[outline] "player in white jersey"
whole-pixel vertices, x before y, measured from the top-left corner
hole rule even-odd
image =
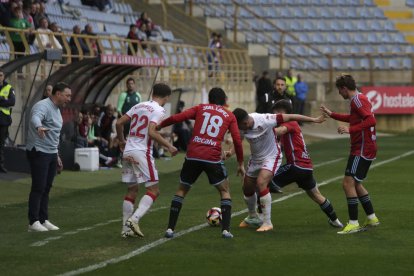
[[[240,108],[236,108],[233,112],[237,120],[239,129],[241,130],[241,134],[249,142],[251,154],[245,176],[243,186],[244,199],[247,204],[249,215],[238,225],[243,228],[250,225],[260,227],[255,231],[262,232],[272,230],[273,226],[271,220],[271,195],[269,191],[268,184],[271,180],[281,164],[282,156],[274,129],[278,125],[291,120],[320,123],[326,120],[323,115],[316,118],[295,114],[263,114],[253,113],[249,114],[244,110]],[[263,214],[263,222],[259,217],[256,210],[257,201],[256,188],[259,190],[260,203]]]
[[[138,235],[142,237],[144,236],[140,229],[138,224],[140,219],[149,209],[159,194],[158,179],[158,173],[154,161],[152,152],[154,140],[166,147],[173,156],[177,153],[177,149],[172,145],[157,132],[156,127],[165,117],[165,111],[163,107],[168,101],[172,91],[168,85],[159,83],[154,85],[153,89],[152,100],[140,103],[134,106],[116,122],[117,134],[120,140],[120,146],[123,151],[123,160],[122,181],[128,184],[128,190],[123,202],[123,220],[121,236],[125,237]],[[145,182],[146,193],[141,199],[134,213],[134,205],[138,190],[138,185]],[[126,144],[123,132],[123,125],[130,122],[130,130]]]

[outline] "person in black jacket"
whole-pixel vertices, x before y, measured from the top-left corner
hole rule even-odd
[[[265,113],[267,108],[266,107],[267,105],[265,100],[266,100],[265,94],[271,92],[272,90],[272,84],[267,71],[262,72],[262,76],[258,79],[257,84],[256,93],[257,101],[257,105],[256,112],[259,113]]]
[[[3,152],[5,142],[8,136],[8,129],[12,122],[11,114],[12,108],[15,104],[15,92],[11,85],[4,80],[5,76],[5,72],[0,68],[0,173],[8,173],[4,165],[4,150]]]
[[[260,112],[256,111],[258,113],[272,113],[272,108],[275,103],[280,100],[284,99],[288,100],[292,102],[291,98],[287,95],[286,90],[286,81],[283,77],[279,77],[274,80],[273,85],[273,91],[264,94],[263,98],[262,105]]]

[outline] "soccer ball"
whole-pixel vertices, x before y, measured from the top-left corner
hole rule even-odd
[[[214,207],[207,211],[206,216],[207,221],[209,225],[213,226],[217,226],[220,225],[222,218],[221,209],[217,207]]]

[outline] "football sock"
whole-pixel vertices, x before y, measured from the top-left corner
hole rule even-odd
[[[349,216],[349,220],[358,221],[358,198],[356,197],[348,197],[347,200],[348,210]]]
[[[337,216],[334,210],[332,205],[328,199],[326,199],[321,205],[320,203],[320,207],[325,214],[333,221],[335,221],[337,218]]]
[[[360,201],[367,216],[374,214],[374,211],[371,200],[370,199],[369,194],[366,194],[366,195],[359,197],[359,201]],[[374,216],[375,218],[375,215]]]
[[[249,196],[244,195],[244,198],[248,208],[248,213],[250,217],[257,217],[256,206],[257,199],[257,195],[255,192],[253,195]]]
[[[137,222],[145,215],[152,205],[156,198],[156,196],[148,192],[141,198],[141,199],[138,205],[138,207],[137,209],[132,216],[132,219]]]
[[[175,195],[172,200],[171,203],[169,220],[168,227],[169,228],[173,230],[174,230],[177,222],[180,211],[182,207],[182,205],[184,198],[180,196],[176,195]]]
[[[134,211],[134,206],[135,200],[126,196],[124,199],[122,207],[123,213],[122,227],[123,231],[129,229],[126,225],[125,227],[125,222],[131,217]]]
[[[271,195],[268,188],[267,189],[261,192],[260,195],[260,202],[262,210],[263,216],[263,223],[266,224],[271,224]]]
[[[221,202],[222,221],[222,230],[226,230],[228,231],[230,230],[230,226],[231,214],[232,203],[231,199],[222,199]]]

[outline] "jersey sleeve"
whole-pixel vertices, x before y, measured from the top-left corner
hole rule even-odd
[[[163,128],[173,124],[181,122],[187,120],[191,119],[195,119],[199,106],[195,106],[193,107],[188,109],[182,112],[171,116],[161,122],[160,126]]]
[[[351,126],[349,130],[351,134],[352,133],[358,132],[363,129],[371,127],[376,125],[376,120],[372,112],[371,111],[371,105],[369,101],[366,97],[359,96],[350,104],[353,106],[351,106],[354,111],[358,113],[358,114],[362,120],[360,123]]]
[[[243,154],[243,150],[241,138],[236,119],[233,115],[230,123],[229,128],[233,142],[237,158],[238,162],[243,162],[244,158]]]
[[[264,126],[267,127],[272,127],[272,128],[277,126],[278,125],[282,124],[284,122],[282,114],[263,114],[263,118]]]
[[[158,125],[162,122],[165,117],[165,113],[166,114],[164,109],[157,109],[155,113],[154,111],[151,115],[150,122],[152,122]]]
[[[330,116],[333,119],[344,122],[348,122],[349,124],[350,120],[350,115],[348,114],[343,114],[332,112]]]
[[[295,121],[291,121],[289,122],[285,122],[280,125],[281,126],[282,126],[286,127],[287,131],[287,133],[292,133],[296,132],[296,126],[297,122]]]
[[[117,106],[117,112],[122,113],[122,107],[124,103],[126,97],[126,93],[124,92],[123,92],[119,95]]]

